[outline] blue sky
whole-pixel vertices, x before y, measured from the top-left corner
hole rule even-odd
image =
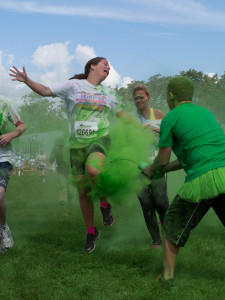
[[[95,56],[105,56],[111,63],[111,73],[106,83],[112,86],[124,86],[132,80],[148,80],[149,77],[159,73],[163,75],[176,75],[182,70],[193,68],[204,73],[216,73],[220,76],[225,70],[225,1],[221,0],[118,0],[68,0],[60,1],[56,0],[34,1],[0,0],[0,19],[1,31],[0,54],[0,95],[10,98],[19,103],[21,96],[30,92],[23,84],[12,82],[8,74],[9,67],[14,65],[20,68],[24,65],[30,77],[47,85],[53,82],[63,81],[76,73],[81,73],[86,61]]]

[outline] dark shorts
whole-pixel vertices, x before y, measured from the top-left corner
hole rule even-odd
[[[106,154],[109,149],[111,142],[109,135],[95,141],[86,147],[85,148],[73,149],[70,150],[70,161],[73,175],[81,175],[85,174],[85,167],[86,161],[88,157],[91,153],[98,152],[102,153],[106,155]]]
[[[12,164],[11,164],[8,162],[0,162],[0,186],[4,188],[6,190],[10,176],[11,172],[13,168]]]
[[[208,211],[212,207],[220,220],[225,227],[225,194],[223,194],[213,199],[206,200],[202,200],[198,203],[192,203],[185,200],[181,198],[177,195],[169,207],[165,215],[163,227],[163,231],[164,237],[179,247],[183,247],[187,241],[191,230],[195,228],[199,223],[203,217]]]

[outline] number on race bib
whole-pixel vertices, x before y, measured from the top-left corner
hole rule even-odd
[[[96,133],[98,129],[98,125],[97,122],[87,121],[76,121],[74,125],[74,129],[75,135],[77,138],[93,138],[91,137],[96,136]]]
[[[88,136],[95,133],[95,130],[87,129],[78,129],[76,130],[78,135],[81,136]]]

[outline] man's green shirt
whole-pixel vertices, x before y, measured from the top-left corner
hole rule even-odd
[[[225,136],[222,129],[212,113],[205,108],[191,103],[183,103],[169,112],[163,119],[160,128],[160,138],[158,146],[160,148],[172,147],[173,151],[176,155],[186,173],[185,183],[192,180],[213,169],[225,166]]]

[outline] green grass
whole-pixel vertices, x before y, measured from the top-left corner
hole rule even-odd
[[[140,206],[135,196],[123,205],[113,205],[115,224],[110,228],[103,227],[98,203],[95,203],[96,211],[96,226],[101,230],[101,235],[94,252],[89,255],[83,252],[86,230],[76,198],[64,206],[58,204],[58,184],[53,175],[48,174],[46,183],[40,183],[37,176],[25,175],[21,177],[11,176],[7,192],[8,216],[8,221],[15,240],[15,246],[0,257],[0,300],[29,299],[52,299],[56,300],[67,299],[109,300],[113,299],[147,299],[157,300],[166,299],[199,299],[225,299],[225,276],[224,229],[212,210],[210,211],[191,235],[186,246],[180,252],[177,259],[175,275],[176,279],[176,287],[169,291],[161,287],[154,279],[162,270],[161,249],[151,251],[151,241],[145,225]],[[182,176],[173,176],[169,180],[169,194],[171,199],[175,193],[175,187],[182,182]]]

